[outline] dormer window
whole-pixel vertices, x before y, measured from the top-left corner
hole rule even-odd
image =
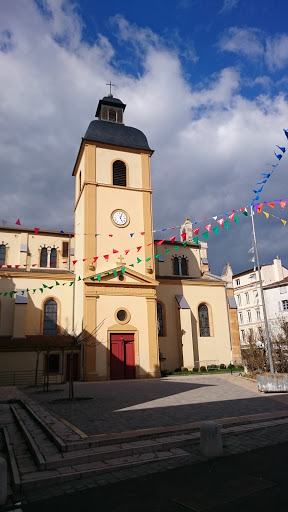
[[[108,116],[109,114],[109,121],[114,122],[116,122],[116,111],[113,109],[109,109]]]

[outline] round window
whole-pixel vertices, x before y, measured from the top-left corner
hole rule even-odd
[[[127,312],[125,310],[121,309],[117,312],[117,319],[122,322],[126,320],[127,318]]]
[[[120,281],[124,281],[124,277],[123,274],[120,274],[118,278]]]

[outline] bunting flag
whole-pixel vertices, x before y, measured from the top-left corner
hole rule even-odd
[[[180,234],[180,235],[183,241],[187,240],[186,239],[186,233],[184,233]]]
[[[170,249],[167,249],[164,251],[167,255],[170,251]]]
[[[282,222],[285,228],[286,224],[287,221],[283,219],[280,219]]]
[[[285,207],[287,202],[285,201],[280,201],[280,204],[283,211]]]
[[[119,252],[118,250],[113,249],[113,254],[115,254]]]
[[[109,255],[104,255],[104,257],[107,263],[109,260]]]
[[[263,212],[267,219],[269,218],[269,213],[264,211]]]
[[[204,226],[207,230],[209,232],[211,232],[211,224],[208,224]]]
[[[172,237],[170,237],[170,241],[173,243],[175,241],[176,237],[174,236]]]
[[[209,239],[209,235],[207,231],[203,233],[202,232],[202,236],[208,240]]]
[[[213,227],[212,229],[215,233],[217,236],[218,234],[219,229],[218,226]]]
[[[284,129],[283,130],[285,135],[288,140],[288,130]]]
[[[127,255],[130,251],[130,249],[124,251],[125,255]]]
[[[272,208],[274,208],[274,202],[269,202],[271,203],[266,203]]]
[[[117,272],[118,271],[114,270],[111,272],[113,273],[116,278],[117,276]]]
[[[216,221],[218,222],[216,223],[220,224],[221,227],[225,226],[224,225],[224,219],[223,218]]]
[[[263,204],[263,203],[260,204],[256,206],[258,206],[257,210],[257,214],[260,214],[262,210]]]
[[[246,216],[248,216],[247,208],[245,207],[246,208],[241,208],[241,212]]]
[[[193,241],[195,244],[199,244],[198,243],[199,238],[197,237],[193,237]]]
[[[158,245],[164,244],[162,243],[166,241],[164,240],[165,239],[161,240],[155,243]]]
[[[18,218],[16,222],[15,223],[15,224],[20,226],[21,224],[19,218]]]
[[[286,148],[285,147],[281,147],[277,145],[275,146],[278,147],[284,154],[286,152]]]
[[[36,236],[39,232],[39,229],[41,228],[34,228],[34,229]]]
[[[228,221],[226,221],[228,220],[224,221],[224,228],[228,230]]]
[[[97,275],[97,279],[99,283],[101,280],[101,275]]]
[[[123,275],[124,274],[126,269],[124,268],[126,267],[121,267],[121,271]]]
[[[137,263],[140,263],[142,260],[137,257]]]
[[[277,159],[280,161],[282,157],[281,153],[280,155],[279,153],[278,156],[274,150],[274,153]]]
[[[228,215],[228,218],[233,221],[234,219],[234,213],[230,214],[232,215]]]
[[[193,230],[194,234],[197,236],[199,232],[199,228],[195,228],[197,229]]]

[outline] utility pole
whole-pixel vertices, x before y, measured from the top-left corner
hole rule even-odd
[[[263,311],[265,330],[266,340],[271,374],[274,374],[274,367],[272,355],[271,344],[269,329],[266,310],[264,295],[262,283],[261,271],[260,266],[257,246],[255,228],[254,219],[254,215],[253,206],[251,206],[250,209],[251,218],[253,233],[254,248],[256,257],[256,261],[258,270],[261,296]]]

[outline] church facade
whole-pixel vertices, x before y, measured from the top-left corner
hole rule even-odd
[[[176,241],[177,233],[168,240],[154,240],[153,228],[150,160],[153,153],[143,132],[123,124],[125,105],[110,94],[99,101],[95,120],[91,122],[80,145],[73,172],[75,182],[74,233],[29,230],[21,227],[0,227],[0,372],[32,371],[37,363],[42,371],[47,365],[58,381],[68,380],[71,367],[69,363],[71,347],[63,334],[76,333],[82,342],[73,347],[73,376],[86,381],[159,377],[162,371],[171,371],[183,367],[190,369],[211,364],[228,364],[241,359],[238,329],[232,328],[233,302],[229,299],[225,282],[209,273],[206,243],[195,244],[192,240],[192,225],[188,218],[181,227],[181,242]]]

